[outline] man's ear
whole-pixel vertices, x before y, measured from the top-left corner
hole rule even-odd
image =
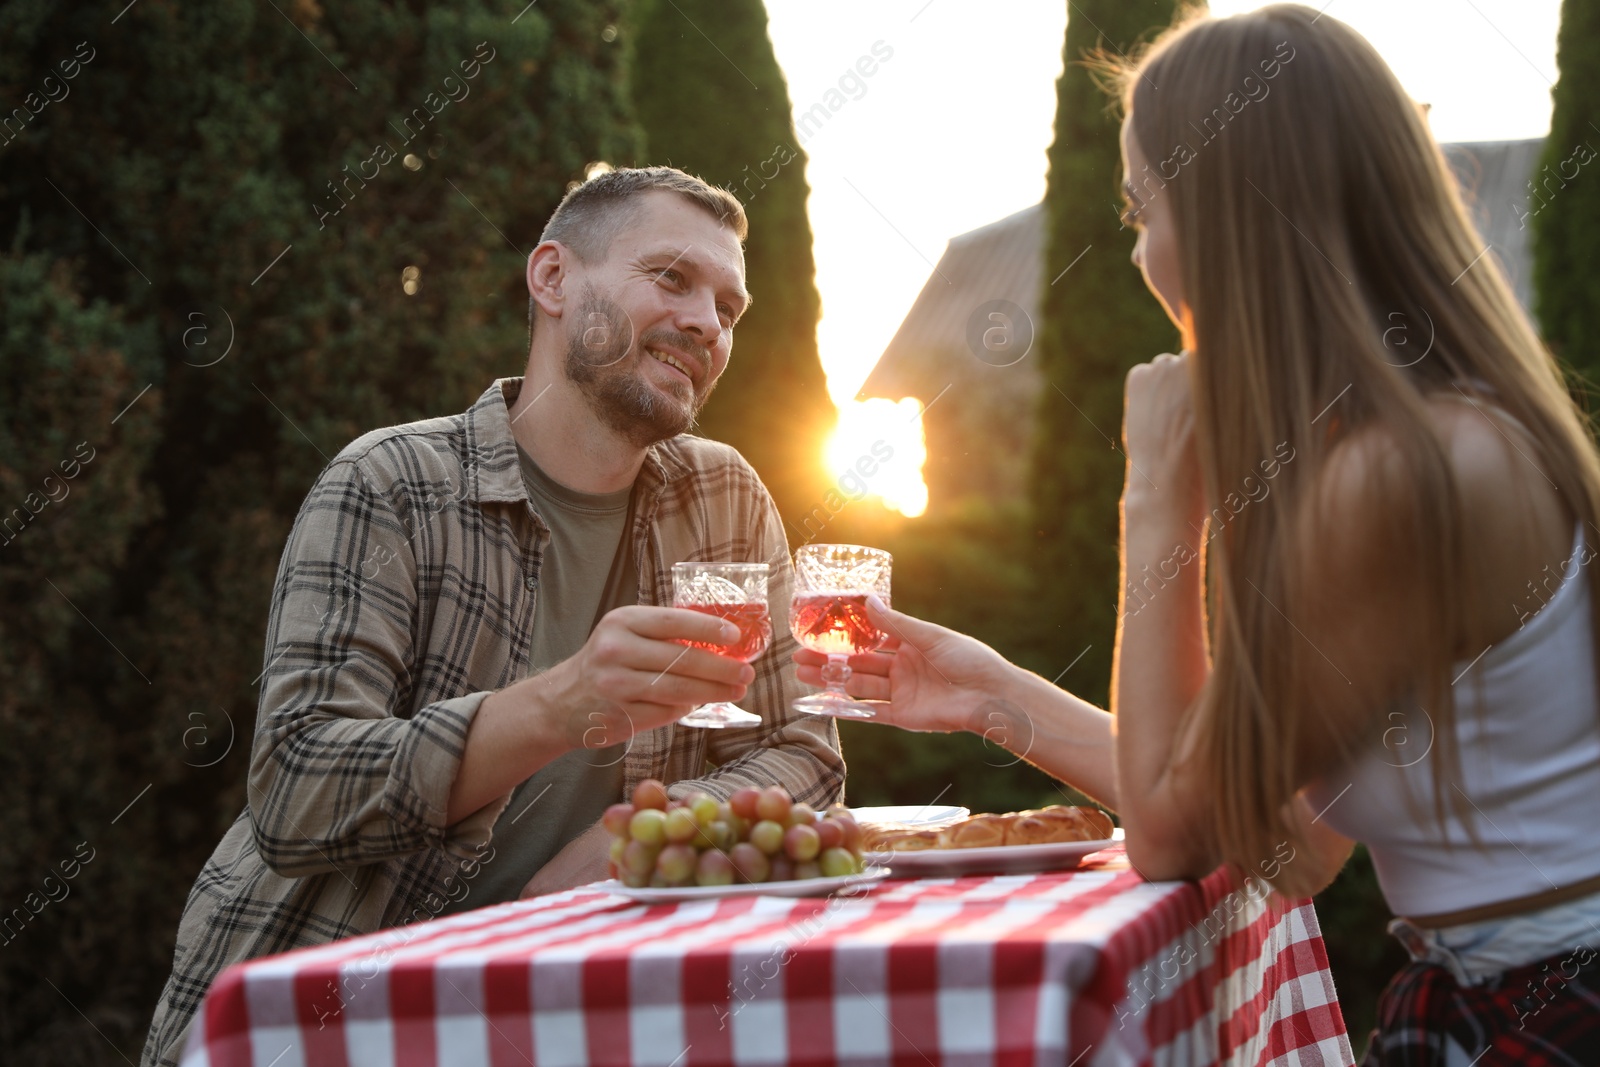
[[[545,314],[554,318],[560,318],[564,304],[568,270],[572,255],[569,249],[555,241],[545,241],[538,245],[529,256],[526,273],[527,286],[531,297]]]

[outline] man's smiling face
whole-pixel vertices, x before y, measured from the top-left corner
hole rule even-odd
[[[731,350],[733,326],[748,305],[742,249],[734,232],[700,207],[673,192],[653,191],[642,194],[599,263],[572,262],[570,275],[576,299],[563,316],[567,347],[565,370],[596,412],[613,430],[642,447],[689,430],[727,364]]]

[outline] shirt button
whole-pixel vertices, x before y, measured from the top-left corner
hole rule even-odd
[[[530,574],[525,579],[526,588],[530,591],[536,590],[538,585],[538,576]]]

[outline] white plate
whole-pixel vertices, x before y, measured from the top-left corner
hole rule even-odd
[[[613,879],[597,883],[594,888],[639,902],[654,903],[759,895],[791,897],[823,896],[849,888],[870,886],[889,876],[889,868],[875,865],[859,874],[836,877],[822,877],[751,884],[735,884],[724,886],[694,886],[670,888],[630,888]]]
[[[866,861],[871,864],[892,864],[898,875],[905,876],[975,873],[1027,873],[1071,868],[1083,857],[1121,842],[1124,836],[1122,828],[1115,828],[1111,838],[1088,841],[990,847],[876,852],[867,854]]]
[[[923,828],[936,828],[951,824],[970,815],[969,808],[954,806],[907,805],[900,806],[860,807],[848,809],[856,821],[863,825],[893,825]]]

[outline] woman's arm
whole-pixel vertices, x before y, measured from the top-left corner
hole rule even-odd
[[[981,642],[948,629],[887,608],[874,597],[868,600],[869,617],[889,636],[883,651],[849,657],[853,674],[846,688],[858,698],[889,701],[872,720],[919,732],[971,732],[1018,755],[1109,807],[1116,808],[1115,781],[1111,756],[1111,718],[1106,712],[1010,663]],[[794,655],[800,682],[819,687],[825,656],[801,648]]]
[[[1195,448],[1190,356],[1165,354],[1128,372],[1125,394],[1124,441],[1128,461],[1121,507],[1122,586],[1111,690],[1119,812],[1126,832],[1130,862],[1149,879],[1202,877],[1219,862],[1208,831],[1213,815],[1210,799],[1194,774],[1183,772],[1178,745],[1209,673],[1197,532],[1204,529],[1204,499]]]
[[[1213,811],[1196,779],[1177,768],[1178,740],[1208,675],[1199,559],[1185,512],[1157,493],[1139,488],[1142,480],[1132,471],[1133,479],[1122,499],[1122,555],[1124,575],[1111,690],[1119,812],[1127,837],[1130,863],[1152,880],[1204,876],[1219,862],[1206,832]]]

